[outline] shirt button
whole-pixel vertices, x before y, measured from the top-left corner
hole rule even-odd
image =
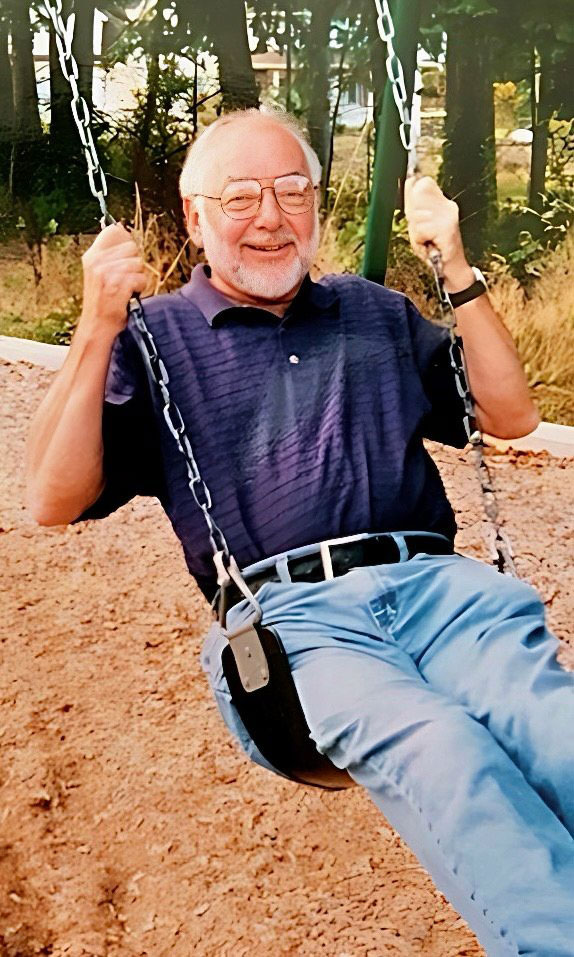
[[[297,355],[293,354],[289,356],[289,362],[292,364],[297,364],[300,362],[300,358]]]

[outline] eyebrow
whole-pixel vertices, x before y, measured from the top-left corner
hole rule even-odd
[[[238,182],[256,179],[256,177],[249,177],[245,176],[239,177],[234,177],[228,176],[224,181],[224,186],[231,182]],[[295,170],[288,173],[280,174],[275,178],[279,178],[283,176],[297,175],[306,176],[307,178],[307,174],[299,170]]]

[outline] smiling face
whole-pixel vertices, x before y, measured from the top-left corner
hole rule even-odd
[[[211,282],[223,293],[240,302],[261,306],[288,303],[297,292],[314,259],[318,246],[319,230],[317,201],[308,212],[293,214],[285,213],[277,203],[273,190],[264,188],[259,209],[253,218],[236,220],[228,217],[217,200],[183,198],[184,210],[190,236],[196,245],[202,246],[211,269]],[[227,185],[235,180],[257,179],[267,186],[277,177],[296,173],[312,178],[304,153],[296,138],[286,129],[268,117],[248,116],[215,130],[210,144],[212,161],[205,175],[201,193],[219,197]]]

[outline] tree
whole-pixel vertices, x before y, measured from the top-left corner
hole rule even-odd
[[[9,54],[9,45],[10,23],[6,12],[0,14],[0,182],[4,182],[8,179],[10,164],[10,155],[14,131],[14,123],[15,119],[13,98],[12,69]]]
[[[490,33],[484,26],[484,18],[463,16],[449,18],[446,67],[446,105],[445,136],[441,182],[446,192],[457,200],[461,215],[461,228],[464,243],[473,258],[482,256],[488,241],[488,228],[496,216],[497,201],[492,46]]]
[[[33,34],[30,19],[30,11],[28,3],[21,3],[16,0],[7,0],[6,9],[10,17],[12,44],[12,75],[14,102],[14,136],[16,141],[22,143],[37,141],[42,138],[42,128],[40,119],[37,88],[33,54]]]
[[[219,65],[219,78],[222,96],[221,109],[226,112],[232,110],[259,106],[259,94],[252,64],[247,31],[246,11],[244,0],[220,0],[208,13],[207,24]]]

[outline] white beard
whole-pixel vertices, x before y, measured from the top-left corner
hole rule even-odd
[[[228,283],[248,295],[267,300],[280,300],[293,290],[304,278],[312,265],[316,255],[319,243],[319,223],[316,217],[313,233],[308,242],[298,248],[294,247],[295,253],[286,264],[263,263],[259,265],[248,265],[241,260],[239,251],[232,255],[222,250],[220,237],[204,215],[201,224],[202,237],[205,255],[208,262]],[[278,238],[271,236],[267,238],[270,243],[283,242],[292,238],[287,236]],[[260,238],[259,242],[263,244],[265,240]]]

